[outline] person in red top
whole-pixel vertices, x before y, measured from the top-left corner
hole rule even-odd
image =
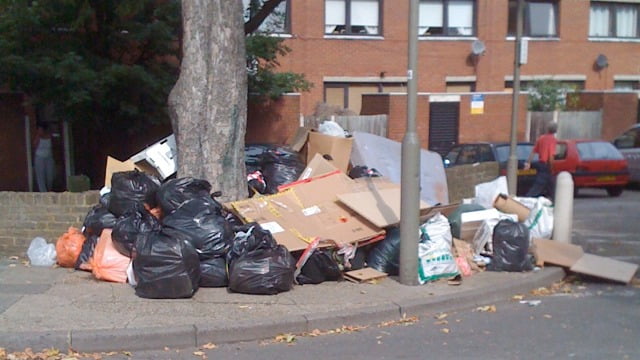
[[[557,130],[557,123],[550,123],[547,127],[547,133],[539,137],[524,166],[525,170],[530,168],[534,153],[537,153],[539,157],[539,162],[535,167],[537,171],[534,183],[525,196],[532,197],[544,196],[553,197],[554,189],[553,190],[554,183],[552,173],[552,167],[555,154],[557,141],[555,134]]]

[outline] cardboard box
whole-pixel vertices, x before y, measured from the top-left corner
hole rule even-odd
[[[130,171],[137,169],[141,171],[145,171],[135,165],[133,161],[129,160],[122,162],[108,155],[107,160],[107,165],[106,165],[104,186],[111,188],[111,179],[113,174],[117,172]]]
[[[345,138],[327,135],[313,131],[308,133],[307,163],[311,162],[311,161],[316,154],[327,155],[332,159],[331,161],[335,167],[346,173],[347,173],[350,163],[351,151],[353,144],[353,138]]]
[[[301,174],[298,180],[304,180],[326,174],[334,172],[338,169],[329,161],[323,158],[321,154],[316,154],[308,164]]]
[[[129,160],[133,161],[138,167],[148,174],[152,174],[162,180],[174,174],[177,170],[175,160],[177,151],[176,148],[175,136],[173,134],[166,137],[136,154],[131,156]]]
[[[530,214],[530,209],[521,203],[509,196],[504,194],[499,194],[496,198],[494,202],[494,207],[498,210],[504,213],[517,215],[519,222],[523,222],[527,220]]]
[[[354,243],[369,240],[385,233],[384,231],[338,201],[336,194],[353,192],[355,183],[343,173],[337,172],[332,174],[295,183],[289,185],[278,194],[254,198],[233,202],[229,204],[235,213],[245,222],[255,221],[272,232],[277,242],[287,247],[289,251],[303,250],[316,237],[333,240],[340,244]]]

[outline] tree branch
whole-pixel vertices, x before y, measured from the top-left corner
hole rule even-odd
[[[244,29],[245,35],[252,33],[257,30],[264,21],[282,1],[287,1],[285,0],[266,0],[263,4],[257,14],[249,19],[244,25]]]

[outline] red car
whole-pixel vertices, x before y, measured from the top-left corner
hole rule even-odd
[[[558,140],[555,159],[553,166],[553,174],[556,175],[562,171],[571,173],[574,183],[574,194],[576,194],[579,188],[585,188],[589,187],[606,189],[609,196],[619,196],[630,179],[627,162],[622,154],[611,143],[601,140]]]

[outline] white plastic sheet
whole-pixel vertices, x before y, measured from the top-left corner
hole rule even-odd
[[[56,263],[56,256],[57,256],[54,244],[48,244],[45,239],[40,237],[35,237],[31,242],[29,247],[27,251],[27,255],[32,266],[43,266],[47,267],[52,266]]]
[[[351,161],[353,166],[361,165],[376,169],[385,177],[397,184],[401,184],[401,143],[390,139],[372,134],[360,132],[353,132],[354,143],[352,148]],[[444,168],[441,156],[437,153],[421,149],[419,166],[420,194],[421,199],[431,205],[440,204],[445,205],[449,204],[448,190]]]

